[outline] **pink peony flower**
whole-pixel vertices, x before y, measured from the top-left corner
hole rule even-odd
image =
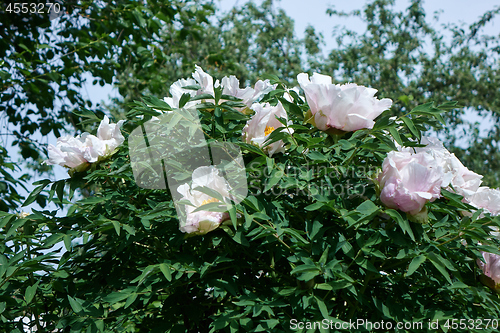
[[[388,207],[397,209],[414,215],[420,212],[427,201],[432,201],[440,197],[440,188],[448,185],[442,169],[431,155],[421,152],[414,154],[407,152],[403,152],[391,151],[387,156],[382,165],[382,172],[379,176],[381,191],[380,197],[382,202]]]
[[[470,170],[462,164],[458,158],[447,150],[439,139],[432,137],[427,137],[423,136],[421,142],[422,144],[426,144],[426,147],[416,148],[400,148],[400,151],[414,152],[424,152],[431,155],[435,159],[446,175],[446,179],[449,179],[449,185],[447,190],[454,191],[462,196],[467,197],[475,193],[481,184],[482,176]]]
[[[483,276],[481,277],[481,281],[486,285],[491,288],[495,290],[500,290],[500,255],[485,252],[481,252],[485,261],[484,262],[477,258],[477,263],[479,267],[483,272]]]

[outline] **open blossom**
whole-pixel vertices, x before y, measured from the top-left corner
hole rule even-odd
[[[173,108],[179,108],[179,102],[181,98],[184,93],[188,93],[192,97],[203,94],[209,94],[214,95],[214,87],[219,87],[219,82],[218,80],[214,83],[213,77],[207,73],[199,66],[195,64],[195,71],[192,75],[193,79],[190,78],[186,79],[181,79],[176,81],[170,86],[169,91],[172,97],[165,97],[163,100]],[[191,101],[186,104],[185,107],[192,107],[202,102],[200,99],[196,101]],[[199,85],[200,89],[196,90],[184,89],[185,86]]]
[[[124,138],[120,131],[120,128],[124,121],[122,120],[115,124],[110,124],[107,115],[101,122],[97,132],[97,137],[86,132],[75,137],[70,136],[58,137],[56,145],[49,145],[48,150],[49,159],[44,162],[49,165],[59,165],[80,171],[84,170],[89,164],[97,162],[99,158],[105,158],[112,154],[116,148],[123,143]]]
[[[125,120],[121,120],[116,124],[110,124],[109,118],[105,115],[104,118],[101,122],[98,128],[97,133],[97,138],[103,142],[105,146],[105,150],[102,156],[106,156],[113,152],[117,148],[123,143],[125,139],[121,133],[120,129]]]
[[[308,74],[302,73],[297,76],[298,83],[305,93],[306,99],[310,108],[315,126],[321,130],[326,131],[332,128],[348,132],[365,128],[372,129],[375,122],[373,120],[384,111],[390,108],[392,104],[391,100],[386,98],[379,101],[374,95],[378,90],[354,84],[337,85],[333,84],[330,76],[314,73],[310,80]]]
[[[187,93],[192,97],[203,94],[207,94],[214,95],[214,88],[221,86],[223,89],[222,94],[236,97],[242,99],[242,103],[246,104],[248,108],[260,99],[266,94],[275,89],[277,85],[271,85],[269,80],[262,81],[262,80],[257,81],[254,87],[246,87],[242,89],[239,86],[239,80],[233,75],[224,77],[221,85],[217,79],[214,83],[213,77],[207,73],[199,66],[195,64],[195,71],[192,75],[193,78],[181,79],[175,82],[170,86],[169,90],[171,97],[165,97],[163,100],[173,108],[178,108],[180,100],[183,94]],[[193,107],[202,102],[202,100],[188,102],[184,107]],[[186,89],[183,87],[199,85],[200,89],[196,90]],[[214,102],[213,98],[207,101]],[[245,108],[240,108],[239,111],[241,111]]]
[[[484,209],[487,212],[494,216],[499,215],[500,213],[500,190],[496,189],[492,189],[487,187],[480,187],[476,192],[471,195],[467,196],[465,199],[466,202],[475,207]]]
[[[214,87],[218,87],[219,83],[218,79],[214,84],[213,78],[212,76],[205,72],[203,70],[200,66],[196,65],[195,66],[195,71],[192,75],[193,77],[201,88],[201,89],[198,90],[197,94],[209,94],[214,95]]]
[[[172,97],[165,97],[163,100],[173,108],[178,108],[180,100],[183,94],[186,93],[190,94],[191,97],[195,97],[197,93],[195,90],[182,89],[186,86],[196,85],[198,83],[194,80],[189,78],[187,79],[181,79],[175,82],[170,86],[169,91]],[[196,105],[200,101],[191,101],[186,104],[186,107],[190,107]]]
[[[88,162],[84,156],[86,149],[85,145],[85,141],[79,136],[75,137],[69,136],[65,136],[57,139],[56,146],[52,145],[48,145],[48,153],[49,159],[44,162],[49,165],[54,165],[56,164],[70,168],[76,168],[82,165],[86,165]]]
[[[395,208],[413,215],[419,213],[422,209],[427,201],[432,201],[440,197],[440,188],[447,185],[447,180],[442,169],[431,155],[421,152],[417,153],[390,151],[382,164],[382,172],[379,176],[379,181],[381,189],[380,199],[388,207]]]
[[[482,252],[483,257],[485,262],[484,262],[477,258],[477,263],[479,267],[483,273],[482,282],[489,287],[496,290],[500,290],[500,256],[492,253]]]
[[[246,104],[247,107],[250,108],[252,104],[256,102],[265,95],[276,88],[276,85],[271,85],[269,80],[261,81],[263,80],[258,80],[253,88],[251,87],[247,87],[243,89],[239,88],[239,80],[233,75],[222,79],[223,94],[233,96],[242,99],[242,103]]]
[[[287,124],[291,126],[292,122],[288,120],[287,114],[280,102],[276,106],[272,106],[268,103],[263,104],[253,104],[252,109],[256,112],[247,123],[243,129],[242,137],[245,142],[262,147],[269,136],[276,128],[283,127],[282,123],[276,118],[276,116],[287,120]],[[279,140],[269,145],[264,148],[270,156],[276,153],[285,151],[283,140]],[[293,129],[288,129],[289,133],[293,134]],[[287,129],[283,129],[285,132]]]
[[[186,209],[186,220],[181,219],[180,228],[182,232],[198,235],[205,234],[219,227],[221,223],[229,218],[228,212],[219,212],[203,211],[192,212],[199,207],[212,202],[218,202],[219,200],[205,193],[196,190],[196,187],[206,187],[216,191],[224,198],[230,198],[230,188],[224,178],[218,175],[218,170],[213,166],[203,166],[194,170],[192,176],[192,185],[186,184],[180,185],[176,190],[182,195],[182,199],[188,200],[193,206],[185,205]]]
[[[462,196],[467,197],[475,193],[480,188],[482,176],[470,170],[462,164],[458,158],[447,150],[439,139],[432,137],[427,137],[423,136],[421,142],[427,146],[425,147],[409,148],[400,148],[400,151],[419,152],[424,152],[432,156],[443,170],[443,171],[450,180],[447,190],[454,191]]]

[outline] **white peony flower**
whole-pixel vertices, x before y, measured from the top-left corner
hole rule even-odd
[[[203,71],[201,67],[195,64],[195,70],[192,74],[193,79],[190,78],[186,79],[181,79],[175,82],[170,86],[169,91],[172,97],[164,97],[164,101],[172,108],[179,108],[179,103],[181,98],[184,93],[188,93],[192,97],[203,94],[209,94],[214,95],[214,87],[219,87],[219,82],[218,80],[214,83],[212,76]],[[201,100],[187,102],[184,107],[187,108],[193,107],[202,102]],[[200,89],[196,90],[184,89],[184,87],[192,85],[199,85]]]
[[[185,205],[187,216],[185,220],[181,219],[180,228],[182,232],[198,235],[205,234],[219,227],[221,223],[229,218],[228,212],[216,212],[204,211],[192,212],[199,207],[212,202],[219,202],[219,200],[195,189],[198,187],[206,187],[216,191],[224,198],[230,198],[230,188],[223,177],[219,176],[217,168],[213,166],[203,166],[194,170],[192,176],[192,185],[186,184],[180,185],[176,190],[183,196],[182,198],[190,202],[195,206]]]
[[[86,132],[75,137],[70,136],[58,137],[56,145],[49,145],[48,150],[49,159],[43,162],[49,165],[60,165],[78,171],[82,171],[86,169],[90,163],[95,163],[101,158],[105,158],[111,155],[117,147],[123,143],[124,138],[120,131],[120,128],[124,121],[122,120],[115,124],[110,124],[106,115],[100,124],[97,133],[97,137]]]
[[[239,88],[239,80],[233,75],[222,79],[223,94],[233,96],[242,99],[242,103],[246,104],[248,108],[266,94],[275,89],[277,85],[271,85],[268,79],[264,81],[260,80],[255,84],[254,88],[248,87],[243,89]],[[239,111],[241,111],[245,108],[240,108]]]
[[[49,145],[48,149],[48,153],[49,159],[44,162],[49,165],[54,165],[56,164],[70,168],[75,168],[84,167],[88,164],[88,160],[84,156],[87,152],[87,156],[89,155],[85,144],[85,140],[82,140],[80,136],[74,137],[69,136],[65,136],[57,139],[56,146]]]
[[[173,108],[178,108],[180,99],[184,93],[188,93],[192,97],[203,94],[207,94],[214,95],[214,88],[221,86],[218,80],[214,82],[213,77],[207,73],[199,66],[195,64],[195,71],[192,75],[193,79],[181,79],[173,83],[169,90],[171,97],[165,97],[163,100]],[[269,80],[258,80],[254,87],[247,87],[243,89],[239,88],[239,80],[233,75],[222,79],[223,94],[233,96],[242,99],[242,102],[249,107],[263,96],[276,88],[276,85],[271,85]],[[188,102],[185,107],[193,107],[202,102],[202,100]],[[200,89],[196,90],[184,89],[184,86],[199,85]],[[214,99],[209,99],[208,102],[214,102]],[[242,111],[245,108],[242,108],[238,111]]]
[[[445,177],[443,170],[430,154],[422,152],[415,154],[408,152],[404,152],[390,151],[382,164],[382,172],[379,176],[379,180],[381,189],[380,200],[388,207],[395,208],[414,215],[420,212],[427,201],[432,201],[440,197],[440,193],[441,187],[449,185],[446,182],[450,180]]]
[[[263,104],[253,104],[252,109],[256,112],[247,123],[243,129],[242,137],[245,142],[262,147],[271,133],[278,127],[283,127],[282,123],[275,117],[286,118],[288,126],[292,124],[288,119],[286,112],[280,102],[276,106],[272,106],[268,103]],[[264,148],[270,156],[276,153],[285,151],[283,141],[279,140]],[[293,129],[289,129],[289,133],[293,134]],[[286,129],[281,130],[286,132]]]
[[[378,90],[354,84],[334,85],[330,76],[314,73],[310,81],[308,74],[302,73],[297,76],[298,84],[303,89],[313,117],[314,125],[321,130],[326,131],[333,128],[339,130],[348,132],[366,128],[373,128],[375,118],[383,112],[391,107],[392,101],[386,98],[379,101],[374,95]]]
[[[183,87],[197,84],[196,80],[190,79],[181,79],[175,82],[170,86],[169,91],[172,97],[165,97],[164,100],[170,107],[174,108],[179,108],[179,102],[183,94],[186,93],[190,94],[191,97],[195,97],[197,95],[197,91],[187,89],[183,89]],[[184,107],[190,107],[194,106],[201,101],[189,101]]]
[[[197,93],[198,95],[203,94],[209,94],[214,95],[214,87],[218,87],[220,82],[216,81],[214,85],[213,77],[207,73],[203,71],[203,70],[200,66],[196,65],[195,66],[195,71],[192,75],[192,76],[201,87],[201,89],[199,89]]]
[[[120,120],[117,124],[110,124],[109,118],[105,115],[98,128],[97,133],[97,138],[103,142],[107,146],[103,155],[105,157],[110,154],[118,147],[124,142],[125,138],[121,133],[120,129],[124,122],[124,120]]]

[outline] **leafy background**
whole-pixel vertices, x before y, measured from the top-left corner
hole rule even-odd
[[[438,123],[427,104],[427,117],[407,116],[417,106],[432,101],[449,112],[443,114],[445,126],[435,130],[447,139],[447,146],[472,170],[485,176],[484,183],[491,187],[499,186],[498,164],[498,36],[483,36],[481,28],[496,18],[500,8],[493,9],[468,28],[453,26],[443,30],[432,29],[420,1],[413,1],[404,14],[394,10],[390,1],[371,1],[357,14],[368,28],[360,37],[347,30],[337,31],[338,46],[323,56],[321,36],[310,26],[301,40],[293,34],[293,21],[282,11],[274,11],[271,0],[258,5],[248,3],[220,17],[211,1],[147,1],[142,3],[134,1],[109,1],[104,5],[90,0],[68,5],[56,28],[45,15],[0,14],[1,112],[6,134],[22,155],[22,164],[13,161],[4,145],[0,151],[0,214],[0,324],[5,332],[24,331],[18,318],[27,317],[30,326],[49,331],[129,332],[150,331],[287,331],[290,318],[312,321],[327,318],[346,320],[354,318],[401,320],[498,317],[498,298],[476,280],[475,261],[480,249],[498,253],[497,241],[485,240],[489,225],[498,223],[497,219],[461,216],[456,211],[469,209],[451,194],[429,206],[431,222],[426,225],[413,224],[397,211],[385,210],[377,200],[376,188],[370,185],[363,194],[347,200],[332,196],[321,197],[308,192],[307,184],[337,183],[366,184],[368,180],[342,172],[350,167],[380,165],[386,151],[393,149],[384,129],[404,141]],[[290,144],[290,157],[278,155],[271,160],[254,149],[245,153],[246,164],[271,171],[270,177],[254,177],[255,169],[246,170],[262,191],[273,187],[301,193],[295,197],[256,195],[245,200],[239,208],[244,220],[236,230],[226,227],[205,236],[185,239],[179,231],[169,192],[139,189],[134,183],[128,162],[127,147],[92,171],[67,180],[39,181],[29,196],[20,195],[33,177],[50,174],[51,170],[42,164],[47,148],[36,137],[95,130],[95,123],[106,113],[123,120],[143,95],[165,96],[172,81],[191,75],[195,62],[216,77],[233,74],[249,85],[265,74],[274,74],[282,83],[293,87],[297,73],[319,71],[333,75],[338,82],[350,81],[378,88],[380,96],[395,100],[391,113],[380,119],[372,133],[358,132],[335,145],[299,126],[293,137],[282,137]],[[464,150],[451,130],[462,123],[463,108],[450,108],[447,100],[491,116],[495,123],[485,139],[479,137],[478,123],[468,131],[474,138]],[[80,91],[88,72],[101,84],[114,83],[121,96],[110,105],[97,105],[85,99]],[[286,171],[306,164],[335,168],[339,178],[304,173],[288,178]],[[388,121],[391,115],[412,119],[415,129]],[[288,112],[298,125],[305,107],[299,103]],[[40,206],[24,219],[14,215],[35,201]],[[242,118],[225,136],[236,140],[244,123]],[[62,241],[65,249],[55,254],[51,249]],[[138,124],[131,121],[123,128],[127,134]],[[422,44],[430,39],[433,51],[428,53]],[[452,33],[451,41],[442,37],[446,30]],[[345,14],[331,10],[332,19]]]

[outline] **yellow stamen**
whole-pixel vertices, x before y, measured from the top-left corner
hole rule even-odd
[[[273,132],[275,129],[274,127],[270,126],[266,126],[265,130],[265,134],[266,136]]]
[[[210,198],[212,199],[205,200],[202,202],[202,206],[203,205],[214,202],[219,202],[219,200],[215,198]]]

